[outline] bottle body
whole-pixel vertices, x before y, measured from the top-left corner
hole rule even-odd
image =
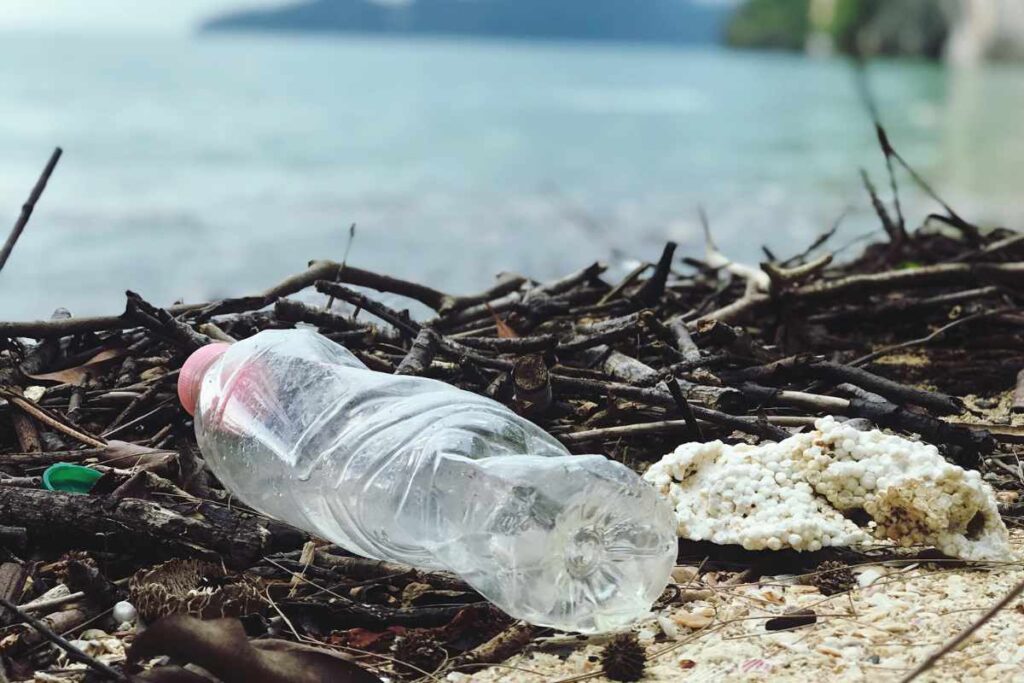
[[[547,433],[493,401],[435,380],[371,372],[350,352],[310,330],[266,331],[233,345],[203,373],[196,410],[196,434],[208,464],[224,485],[254,509],[324,537],[362,556],[457,572],[483,595],[511,614],[538,624],[579,631],[611,630],[642,616],[664,588],[675,558],[675,522],[669,505],[631,471],[600,456],[572,456]]]

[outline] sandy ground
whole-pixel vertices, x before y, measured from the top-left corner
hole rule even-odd
[[[649,656],[645,681],[729,681],[760,680],[783,681],[898,681],[916,665],[973,622],[1024,578],[1024,561],[982,568],[903,562],[855,567],[859,586],[851,592],[825,597],[814,586],[802,585],[792,576],[763,577],[757,584],[723,585],[727,577],[710,575],[685,585],[686,596],[700,598],[669,608],[637,628]],[[945,656],[921,681],[1024,681],[1024,599],[1018,599],[972,636],[963,646]],[[450,674],[448,681],[527,683],[585,680],[608,681],[599,672],[600,639],[593,639],[584,647],[570,652],[568,638],[541,641],[543,650],[525,654],[474,675]],[[764,622],[792,608],[813,608],[819,617],[815,624],[787,631],[767,632]],[[1011,537],[1016,551],[1024,558],[1024,531],[1014,530]],[[680,567],[676,576],[685,578],[689,570]]]

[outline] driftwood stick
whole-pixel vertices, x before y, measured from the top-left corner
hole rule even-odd
[[[503,661],[524,649],[540,629],[520,620],[487,642],[471,650],[460,655],[452,660],[449,667],[453,670],[479,666]]]
[[[971,286],[1000,284],[1019,287],[1024,278],[1024,262],[1018,263],[947,263],[906,270],[885,271],[880,273],[857,274],[791,289],[781,295],[783,299],[803,304],[820,303],[846,297],[855,297],[914,288],[945,286]],[[772,302],[771,296],[749,292],[736,301],[703,316],[698,321],[687,323],[693,330],[700,321],[716,320],[728,323],[741,319],[761,309]]]
[[[568,291],[580,284],[595,279],[607,268],[604,264],[597,262],[581,270],[554,281],[534,287],[525,292],[514,291],[500,298],[468,307],[441,317],[438,322],[439,329],[451,330],[465,324],[490,317],[495,313],[504,312],[519,303],[528,301],[532,298],[555,295]]]
[[[45,189],[50,178],[62,154],[62,148],[56,147],[26,201],[23,205],[20,214],[0,251],[0,270],[2,270],[22,233],[27,225],[37,203]]]
[[[464,591],[473,591],[466,583],[453,574],[420,570],[403,564],[354,556],[343,556],[318,550],[314,556],[314,565],[326,568],[358,581],[389,578],[400,576],[409,576],[416,581],[430,584],[447,590]],[[294,551],[286,556],[298,558],[300,551]]]
[[[539,354],[531,354],[522,356],[516,360],[511,374],[513,383],[514,398],[517,409],[523,414],[529,414],[542,413],[548,409],[552,400],[552,391],[550,381],[550,374],[543,357]]]
[[[690,421],[683,419],[663,420],[598,428],[558,435],[559,440],[567,444],[574,444],[598,441],[610,441],[626,438],[671,434],[686,434],[691,428]],[[767,416],[763,419],[767,424],[780,427],[805,427],[813,425],[815,418],[799,416]],[[698,423],[713,426],[714,422],[697,419]]]
[[[634,283],[636,279],[653,266],[648,263],[641,263],[631,271],[617,284],[611,289],[599,300],[598,304],[605,304],[613,300],[619,295],[628,287]]]
[[[932,443],[957,446],[967,451],[966,457],[955,457],[954,462],[964,467],[972,468],[976,466],[976,455],[993,452],[996,442],[987,431],[967,428],[951,424],[930,416],[913,412],[903,409],[880,396],[867,391],[851,384],[840,384],[836,388],[851,396],[847,415],[866,418],[880,426],[899,429],[909,432],[920,434],[923,439]]]
[[[422,375],[430,366],[440,341],[439,335],[429,326],[424,325],[421,329],[407,354],[396,369],[395,374],[402,375]]]
[[[839,298],[924,287],[992,284],[1004,283],[1010,286],[1024,282],[1024,263],[947,263],[910,269],[851,275],[794,289],[788,294],[795,300],[802,302],[822,302]]]
[[[291,276],[260,293],[255,295],[210,302],[174,305],[165,309],[173,316],[189,313],[197,314],[199,322],[217,315],[255,310],[268,306],[280,298],[294,294],[312,285],[318,280],[331,279],[337,275],[339,264],[332,261],[313,261],[306,270]],[[41,338],[51,336],[62,336],[87,332],[127,329],[139,326],[136,322],[122,315],[110,316],[98,316],[41,321],[0,322],[0,337],[20,337]],[[362,278],[361,282],[372,280],[383,287],[385,283],[392,285],[402,281],[384,276],[375,277],[367,271],[346,265],[345,274],[355,273],[354,278]],[[394,293],[408,295],[412,290],[421,295],[436,298],[435,294],[427,295],[422,291],[397,285],[383,291],[392,291],[395,287],[403,289]],[[405,283],[412,287],[418,287],[413,283]]]
[[[355,321],[350,318],[304,304],[290,299],[283,298],[277,300],[274,305],[274,313],[281,320],[289,322],[302,322],[315,325],[324,330],[340,332],[359,331],[369,331],[369,327]]]
[[[460,344],[471,348],[490,351],[498,353],[529,353],[550,351],[560,344],[554,335],[545,334],[539,335],[509,338],[471,336],[449,337]]]
[[[634,437],[668,434],[686,434],[692,430],[689,420],[679,419],[675,420],[664,420],[599,428],[559,435],[558,439],[564,443],[574,444]]]
[[[678,410],[690,427],[690,434],[693,439],[698,440],[702,440],[702,434],[697,420],[689,403],[683,394],[679,381],[676,377],[669,375],[665,382],[676,404]]]
[[[609,376],[631,384],[648,385],[661,380],[661,373],[641,362],[616,350],[610,350],[606,347],[597,347],[588,350],[587,355]],[[686,400],[704,404],[712,408],[728,411],[737,410],[745,405],[741,392],[733,388],[703,385],[679,380],[679,386]]]
[[[152,305],[136,293],[130,290],[126,292],[127,303],[125,316],[135,320],[148,329],[187,351],[193,351],[212,342],[209,337],[198,332],[189,325],[176,319],[167,311]]]
[[[862,369],[832,362],[796,356],[792,356],[766,365],[748,368],[727,374],[729,378],[759,381],[765,381],[775,378],[791,380],[809,378],[826,380],[834,384],[847,383],[856,385],[894,401],[923,407],[942,415],[957,414],[963,411],[963,405],[960,399],[944,394],[924,390],[898,383]]]
[[[347,264],[343,265],[332,261],[313,261],[310,270],[316,269],[318,273],[324,270],[332,274],[324,277],[316,278],[368,288],[387,293],[397,294],[420,302],[436,311],[455,302],[457,298],[426,286],[397,278],[354,267]]]
[[[668,321],[665,326],[671,337],[674,342],[674,346],[682,355],[685,361],[696,362],[701,359],[700,349],[693,340],[686,324],[678,315]]]
[[[558,350],[564,353],[578,351],[592,348],[636,335],[641,318],[639,313],[634,312],[623,316],[611,318],[595,323],[575,325],[571,336],[561,339],[558,345]]]
[[[477,295],[450,297],[437,312],[441,314],[452,313],[476,305],[485,303],[501,297],[518,290],[527,282],[526,278],[516,275],[508,275],[499,279],[499,282],[487,290]]]
[[[31,401],[8,389],[0,387],[0,396],[20,410],[52,428],[74,438],[83,443],[95,447],[101,447],[106,445],[105,441],[67,423],[62,419]]]
[[[672,260],[677,246],[675,242],[668,241],[653,273],[632,297],[635,302],[643,307],[653,306],[660,302],[664,294],[667,280],[672,264]]]
[[[72,548],[95,547],[105,550],[121,548],[133,552],[147,551],[163,557],[188,556],[224,562],[232,567],[249,567],[271,551],[301,543],[301,534],[283,525],[235,510],[204,503],[183,506],[184,515],[171,506],[163,506],[150,501],[130,498],[110,500],[105,497],[76,495],[39,490],[7,488],[0,498],[0,524],[14,524],[26,528],[32,540],[46,544]]]
[[[638,387],[628,384],[573,377],[552,373],[551,378],[552,385],[556,392],[566,395],[582,396],[594,399],[605,399],[609,394],[648,405],[674,409],[677,404],[667,389]],[[790,436],[787,431],[762,422],[755,418],[732,415],[690,403],[695,416],[700,420],[771,440],[780,440]]]
[[[374,300],[363,294],[337,283],[319,280],[314,285],[317,291],[347,302],[362,309],[388,323],[410,338],[415,338],[420,330],[420,325],[401,313]]]

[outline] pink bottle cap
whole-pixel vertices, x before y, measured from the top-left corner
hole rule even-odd
[[[231,345],[226,343],[214,343],[199,348],[188,357],[180,369],[177,387],[179,400],[181,404],[188,414],[194,415],[202,380],[205,373],[209,368]]]

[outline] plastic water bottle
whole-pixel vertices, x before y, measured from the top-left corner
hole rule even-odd
[[[538,625],[583,632],[615,630],[645,615],[667,584],[676,554],[676,523],[670,505],[628,468],[598,455],[574,456],[543,430],[494,401],[435,380],[373,372],[346,349],[309,329],[263,332],[232,345],[216,344],[199,349],[183,364],[177,389],[184,408],[194,414],[197,439],[210,468],[231,492],[260,512],[290,523],[363,556],[452,571],[510,615]]]

